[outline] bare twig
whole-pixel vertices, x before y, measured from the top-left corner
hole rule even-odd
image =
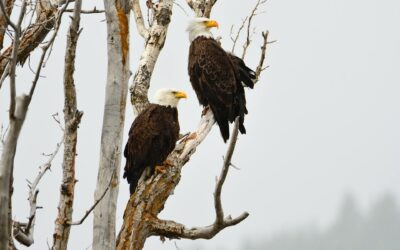
[[[10,119],[13,119],[15,114],[14,115],[15,110],[16,100],[16,81],[15,76],[17,60],[17,55],[20,42],[21,30],[21,25],[26,9],[26,0],[23,0],[22,5],[17,24],[15,24],[11,21],[6,12],[3,3],[3,1],[0,1],[0,5],[4,15],[6,18],[8,24],[13,28],[15,33],[14,38],[12,53],[9,70],[10,80],[10,109],[9,111]]]
[[[257,0],[256,4],[251,13],[248,19],[246,33],[246,40],[243,46],[242,58],[243,60],[247,52],[247,50],[251,43],[251,38],[252,34],[250,33],[252,29],[251,27],[252,23],[252,19],[257,15],[257,11],[260,6],[266,3],[267,0]]]
[[[81,14],[98,14],[106,12],[103,10],[98,10],[95,6],[92,10],[81,10]],[[65,12],[74,12],[74,9],[66,9]]]
[[[103,193],[99,198],[95,200],[94,204],[89,208],[81,219],[77,221],[69,223],[68,222],[66,223],[72,226],[79,225],[80,225],[84,222],[89,215],[99,203],[104,197],[110,188],[111,185],[114,177],[115,176],[115,172],[114,172],[110,179],[108,186],[106,188]]]
[[[4,139],[7,133],[9,127],[8,126],[5,130],[3,124],[1,124],[0,129],[0,142],[2,146],[3,146],[5,142]]]
[[[189,17],[189,15],[185,9],[184,9],[182,5],[177,2],[174,2],[175,5],[178,6],[179,10],[180,8],[186,16]]]
[[[237,32],[235,37],[232,37],[233,33],[232,35],[233,29],[233,25],[231,28],[231,39],[233,43],[231,51],[233,54],[235,51],[235,49],[238,39],[239,38],[242,31],[249,17],[247,16],[243,21]]]
[[[40,77],[40,73],[43,67],[47,52],[51,47],[53,44],[58,33],[61,21],[61,19],[64,13],[67,8],[69,3],[72,0],[67,0],[65,4],[59,11],[56,17],[55,25],[55,29],[51,37],[45,46],[42,47],[42,53],[37,66],[36,71],[29,94],[30,97],[32,97],[38,81]]]
[[[9,69],[10,65],[8,63],[5,69],[2,74],[0,81],[0,90],[1,88],[3,84],[3,83],[7,77],[9,73]]]
[[[258,66],[257,65],[255,76],[255,81],[253,82],[257,83],[261,74],[267,67],[264,67],[265,58],[266,54],[267,44],[270,44],[276,42],[275,40],[273,41],[268,41],[268,37],[269,33],[268,30],[264,32],[262,32],[263,42],[262,46],[261,47],[261,54]]]

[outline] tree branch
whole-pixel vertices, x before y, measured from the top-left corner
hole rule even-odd
[[[149,35],[149,31],[145,26],[142,11],[141,9],[139,0],[132,0],[132,10],[133,10],[137,28],[139,35],[141,36],[146,40],[148,39]]]
[[[84,222],[89,215],[95,208],[100,202],[104,197],[110,188],[111,185],[115,174],[115,172],[114,172],[110,179],[108,186],[106,188],[103,193],[99,198],[95,200],[94,204],[88,209],[82,218],[78,221],[69,223],[68,222],[66,223],[72,226],[79,225],[80,225]]]
[[[188,229],[183,225],[172,221],[156,219],[151,220],[151,226],[156,235],[164,236],[170,239],[181,239],[181,238],[194,240],[199,239],[212,239],[214,236],[227,227],[236,225],[248,217],[249,214],[246,212],[233,219],[229,216],[225,218],[220,226],[216,227],[215,223],[208,226],[196,228],[192,228]]]
[[[262,32],[263,42],[261,48],[261,53],[259,63],[256,69],[255,78],[255,82],[256,84],[259,80],[261,73],[268,67],[265,67],[263,66],[265,61],[267,45],[276,42],[276,40],[272,41],[268,41],[268,39],[269,31],[267,30],[264,32]]]
[[[243,50],[242,57],[240,58],[244,59],[247,52],[247,50],[251,43],[251,33],[250,35],[251,29],[252,19],[257,15],[257,11],[260,6],[266,3],[267,0],[257,0],[256,4],[251,13],[248,19],[246,33],[246,40],[243,46]]]
[[[11,226],[11,212],[9,208],[11,201],[12,185],[13,175],[14,161],[18,139],[25,119],[29,104],[31,99],[28,96],[24,95],[16,98],[16,106],[13,119],[10,119],[10,127],[5,139],[0,161],[0,249],[7,249],[9,241],[11,242],[10,238]]]
[[[5,2],[5,6],[3,7],[7,10],[5,12],[3,11],[0,12],[0,50],[4,49],[3,48],[4,36],[7,29],[8,25],[6,18],[6,15],[8,18],[11,14],[14,6],[14,0],[7,0],[3,2]]]
[[[190,229],[179,223],[173,221],[161,220],[157,218],[150,220],[151,228],[154,234],[161,236],[180,239],[180,238],[193,239],[211,239],[222,230],[227,227],[235,225],[247,218],[249,214],[245,212],[233,219],[229,216],[225,218],[222,206],[221,197],[221,193],[223,185],[231,165],[231,161],[237,140],[239,128],[239,118],[236,118],[232,134],[224,161],[223,166],[214,191],[214,202],[216,214],[215,222],[211,225],[204,227],[198,227]]]
[[[141,56],[137,70],[134,76],[132,85],[130,87],[131,102],[134,108],[134,112],[137,114],[146,107],[149,102],[147,95],[150,84],[151,77],[156,63],[160,53],[164,45],[168,29],[169,24],[171,20],[172,11],[174,0],[164,0],[153,6],[154,16],[153,14],[154,19],[147,38],[146,41],[145,48]],[[135,0],[134,2],[134,9],[135,7]]]
[[[64,98],[65,102],[64,107],[65,137],[63,163],[63,177],[60,192],[60,199],[58,207],[58,214],[55,223],[55,227],[53,235],[53,250],[63,250],[67,248],[70,230],[70,225],[66,222],[71,221],[72,217],[74,196],[75,178],[75,163],[78,125],[79,125],[83,113],[77,109],[76,93],[73,74],[74,74],[75,68],[76,47],[80,32],[80,14],[82,2],[81,0],[75,0],[74,14],[69,28],[65,55],[64,78]]]
[[[36,215],[37,205],[37,196],[39,191],[37,187],[40,181],[47,171],[50,170],[52,162],[59,150],[64,141],[64,133],[59,143],[57,143],[55,150],[51,153],[49,158],[46,163],[39,167],[39,172],[33,182],[28,182],[29,189],[28,200],[30,204],[30,213],[28,218],[28,223],[24,224],[25,223],[13,222],[13,234],[15,239],[22,244],[26,246],[31,246],[34,242],[34,237],[33,239]]]
[[[233,53],[235,52],[235,48],[238,40],[243,29],[249,17],[247,16],[243,21],[237,32],[235,37],[233,39],[232,35],[233,29],[233,25],[231,28],[231,39],[233,43],[231,51]]]
[[[92,10],[81,10],[81,14],[98,14],[106,12],[103,10],[98,10],[95,6]],[[74,9],[66,9],[65,12],[74,12]]]
[[[216,216],[215,227],[218,227],[223,224],[224,216],[221,199],[221,193],[224,182],[228,173],[231,162],[232,157],[235,147],[237,141],[239,126],[239,117],[235,118],[235,122],[232,134],[226,155],[224,158],[224,162],[222,170],[217,182],[217,184],[214,193],[214,201],[216,212]]]
[[[38,4],[38,12],[35,24],[28,25],[30,26],[24,30],[24,31],[21,35],[20,43],[18,47],[17,55],[17,61],[22,65],[26,60],[29,56],[32,51],[44,40],[47,35],[54,27],[56,23],[56,16],[57,12],[55,7],[44,8],[43,5],[50,6],[49,4],[46,4],[48,0],[44,1],[40,1],[41,4]],[[9,62],[9,60],[12,56],[14,44],[5,49],[4,51],[0,56],[0,75],[4,75],[3,74]],[[69,0],[66,1],[68,2],[64,5],[68,5]]]

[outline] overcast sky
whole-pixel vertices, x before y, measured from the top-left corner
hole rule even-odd
[[[247,64],[254,68],[259,60],[260,31],[268,29],[272,40],[279,40],[268,48],[267,59],[268,68],[254,90],[247,91],[248,111],[245,123],[248,133],[240,138],[232,161],[240,170],[232,169],[224,186],[222,197],[225,213],[235,216],[246,210],[250,213],[250,217],[237,226],[226,229],[210,241],[176,241],[180,249],[227,249],[234,250],[244,242],[270,236],[279,231],[310,223],[323,227],[333,220],[342,198],[346,193],[353,193],[365,209],[373,201],[384,192],[391,192],[400,200],[400,53],[399,44],[400,2],[395,0],[322,0],[284,1],[270,0],[262,9],[263,13],[254,18],[256,33],[246,59]],[[81,22],[84,29],[79,40],[75,75],[79,109],[85,111],[79,131],[76,173],[77,182],[73,217],[79,219],[92,204],[98,168],[106,73],[106,28],[103,15],[84,15]],[[53,151],[62,134],[50,114],[62,113],[63,104],[62,81],[66,30],[63,26],[36,92],[18,143],[14,177],[13,215],[16,220],[25,221],[28,214],[26,178],[32,180],[47,158],[40,154]],[[190,227],[208,225],[214,220],[213,193],[215,178],[219,173],[226,147],[221,138],[218,130],[215,126],[212,131],[183,170],[181,181],[160,215],[164,219],[175,220]],[[192,14],[184,0],[177,0],[187,13],[176,5],[165,46],[161,54],[152,78],[150,94],[160,87],[173,87],[186,91],[190,97],[179,105],[181,133],[195,129],[200,117],[201,110],[187,76],[188,36],[184,29]],[[46,241],[51,244],[58,201],[61,176],[61,153],[53,163],[52,171],[47,173],[40,185],[38,203],[45,208],[38,211],[33,250],[46,249]],[[229,34],[232,23],[237,27],[255,4],[255,0],[247,1],[219,0],[214,8],[212,17],[219,22],[221,28],[213,33],[222,37],[222,44],[227,50],[232,47]],[[83,225],[72,228],[69,249],[90,249],[92,238],[92,216]],[[135,71],[144,44],[131,23],[131,71]],[[117,231],[121,225],[123,212],[129,196],[129,188],[125,180],[121,180],[117,214],[118,218]],[[23,93],[30,85],[34,74],[26,67],[17,71],[18,92]],[[7,127],[8,87],[5,83],[0,92],[0,122]],[[145,250],[176,249],[172,240],[161,245],[159,238],[153,237],[146,242]],[[133,116],[132,108],[127,105],[124,145]],[[89,9],[95,4],[102,10],[102,1],[84,1],[84,8]],[[37,55],[31,59],[32,68],[36,67]]]

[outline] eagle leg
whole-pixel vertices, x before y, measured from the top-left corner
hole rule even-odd
[[[208,111],[210,108],[211,107],[208,106],[204,107],[204,108],[201,115],[202,116],[206,115]]]
[[[174,163],[168,159],[167,159],[163,162],[163,166],[172,167],[174,166]]]
[[[156,173],[165,174],[166,173],[166,169],[165,166],[159,165],[161,166],[156,166],[155,169]]]
[[[167,159],[162,163],[164,164],[160,165],[159,165],[155,167],[155,171],[158,173],[165,174],[167,170],[165,169],[168,167],[172,167],[174,166],[173,162]]]

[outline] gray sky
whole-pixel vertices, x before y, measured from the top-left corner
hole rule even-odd
[[[247,210],[251,216],[236,227],[226,229],[210,241],[176,241],[181,249],[193,249],[196,245],[206,249],[234,249],[244,241],[272,235],[279,231],[309,223],[324,227],[333,219],[343,195],[353,192],[364,208],[385,191],[391,192],[400,200],[400,103],[399,44],[400,2],[393,0],[342,0],[332,1],[324,0],[282,1],[270,0],[254,21],[257,33],[267,28],[270,32],[270,38],[279,41],[268,48],[267,63],[270,67],[264,73],[255,89],[247,92],[249,114],[245,123],[248,133],[240,139],[232,162],[242,170],[231,170],[223,190],[223,204],[226,214],[238,215]],[[99,145],[103,111],[106,67],[106,29],[103,15],[82,17],[83,31],[78,45],[76,79],[79,109],[85,112],[80,126],[76,175],[77,179],[74,218],[80,218],[92,204],[99,158]],[[33,179],[38,171],[37,167],[47,160],[40,153],[50,153],[61,136],[61,131],[51,117],[54,112],[62,113],[63,102],[62,81],[66,31],[65,26],[61,31],[40,83],[35,94],[18,146],[15,168],[14,216],[16,220],[25,220],[28,214],[27,189],[25,179]],[[215,219],[212,196],[216,177],[219,173],[226,147],[221,138],[218,129],[216,126],[183,170],[181,182],[159,217],[175,220],[190,227],[210,224]],[[189,94],[189,99],[181,103],[179,108],[182,133],[193,130],[199,121],[201,111],[187,75],[188,36],[185,30],[189,17],[176,5],[166,44],[157,64],[150,91],[151,96],[159,87],[173,87],[184,90]],[[51,244],[61,176],[61,159],[60,154],[53,163],[52,171],[46,175],[40,186],[39,204],[45,208],[38,211],[34,250],[46,248],[46,240]],[[227,49],[232,48],[228,33],[232,24],[238,26],[251,9],[255,1],[232,1],[220,0],[213,9],[213,16],[221,25],[213,34],[223,36],[222,44]],[[82,226],[72,228],[69,249],[84,249],[91,246],[92,216]],[[135,71],[143,45],[132,22],[131,47],[131,71]],[[118,207],[118,231],[129,194],[126,182],[121,180]],[[21,94],[30,86],[33,74],[27,69],[18,69],[18,89]],[[252,67],[257,66],[261,38],[257,35],[245,61]],[[7,125],[8,85],[0,90],[0,121]],[[158,237],[147,240],[145,249],[176,249],[171,240],[161,245]],[[129,105],[127,111],[124,142],[133,117],[132,110]],[[94,5],[94,0],[83,3],[87,10]],[[191,15],[183,0],[179,0],[180,5]],[[37,56],[31,59],[32,68],[36,68]],[[95,1],[101,10],[103,2]]]

